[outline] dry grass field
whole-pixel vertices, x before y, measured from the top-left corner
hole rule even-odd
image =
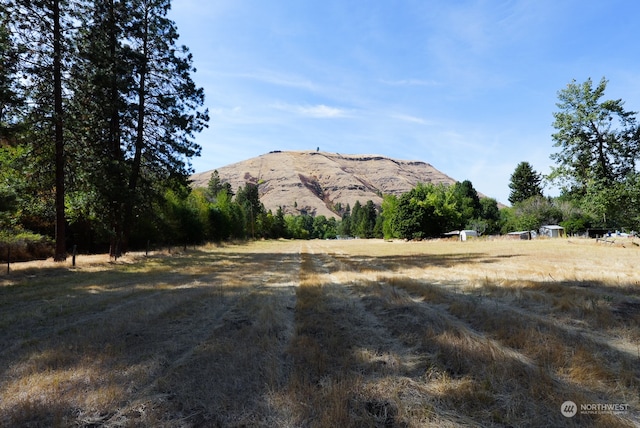
[[[530,241],[469,241],[388,242],[373,240],[331,241],[284,241],[201,247],[182,253],[127,256],[111,264],[106,256],[79,257],[77,267],[41,262],[12,265],[11,274],[0,273],[0,426],[155,426],[159,427],[234,426],[294,427],[633,426],[640,425],[640,247],[629,241],[624,246],[565,239]],[[562,416],[561,405],[566,401],[575,401],[578,413],[572,417]],[[600,406],[618,404],[617,412]]]

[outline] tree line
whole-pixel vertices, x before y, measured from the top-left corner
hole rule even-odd
[[[570,234],[585,232],[589,228],[634,231],[640,226],[640,181],[635,162],[639,155],[640,132],[633,112],[625,111],[622,100],[601,100],[608,81],[604,77],[595,88],[590,79],[583,83],[573,81],[558,93],[558,111],[553,114],[555,132],[552,137],[559,152],[550,155],[557,162],[551,174],[545,177],[538,173],[528,161],[517,164],[508,184],[510,207],[499,207],[495,199],[479,196],[472,183],[466,180],[450,186],[422,183],[401,196],[384,195],[380,207],[368,201],[363,205],[358,201],[351,207],[335,206],[335,211],[341,215],[339,219],[305,215],[285,215],[280,207],[275,214],[265,210],[260,202],[258,185],[249,183],[234,196],[228,184],[220,182],[217,172],[213,174],[208,190],[197,189],[188,197],[202,201],[200,217],[208,219],[208,226],[201,225],[203,231],[194,233],[194,237],[208,236],[214,240],[237,238],[329,238],[340,237],[420,239],[438,237],[449,231],[465,229],[475,230],[481,234],[504,234],[514,231],[538,230],[544,224],[560,224]],[[560,196],[545,196],[542,191],[546,182],[561,186]]]
[[[247,183],[239,188],[235,194],[228,183],[221,182],[218,172],[214,171],[206,188],[197,188],[188,193],[181,195],[172,191],[166,195],[169,206],[164,210],[170,218],[166,221],[177,234],[169,238],[173,241],[188,244],[239,239],[267,239],[290,238],[296,239],[383,238],[421,239],[440,236],[445,232],[455,229],[471,228],[482,233],[500,233],[500,214],[496,199],[480,197],[470,181],[459,182],[451,186],[427,184],[418,184],[412,191],[400,196],[385,195],[381,206],[376,206],[370,199],[363,204],[357,200],[353,206],[337,204],[333,209],[341,215],[328,218],[322,215],[314,216],[307,214],[285,214],[281,206],[276,211],[266,210],[259,197],[259,184]]]
[[[563,225],[570,234],[594,227],[636,231],[640,225],[640,179],[636,164],[640,151],[640,132],[635,113],[624,108],[624,101],[603,99],[608,80],[572,82],[559,91],[552,138],[558,151],[550,155],[556,166],[545,178],[527,162],[518,163],[509,183],[511,207],[499,207],[494,198],[481,198],[468,180],[449,186],[422,183],[401,196],[384,195],[380,207],[369,201],[333,207],[339,217],[284,214],[282,207],[274,213],[265,209],[259,198],[259,185],[250,183],[233,190],[214,173],[207,189],[190,188],[191,159],[201,153],[194,136],[208,124],[208,113],[204,107],[204,91],[193,82],[193,59],[187,47],[179,45],[176,25],[167,18],[170,0],[6,0],[0,7],[0,241],[35,233],[55,239],[55,260],[64,260],[68,248],[76,243],[83,252],[109,250],[113,255],[150,242],[188,244],[235,239],[310,238],[353,237],[419,239],[437,237],[450,230],[473,229],[485,235],[535,229],[546,223]],[[543,195],[543,186],[551,182],[562,190],[557,198]]]

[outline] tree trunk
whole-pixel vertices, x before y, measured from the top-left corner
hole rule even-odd
[[[142,49],[142,55],[139,73],[137,120],[135,148],[128,186],[128,197],[124,215],[122,245],[125,250],[128,242],[133,220],[133,207],[135,200],[135,194],[138,184],[140,174],[142,153],[145,144],[144,137],[144,130],[146,111],[146,82],[148,70],[149,50],[148,46],[149,32],[149,9],[145,6],[143,25],[144,25],[142,36],[143,40]]]
[[[111,64],[109,70],[110,85],[109,106],[109,133],[108,140],[110,157],[117,163],[121,163],[123,159],[121,144],[119,101],[118,72],[118,66],[119,60],[118,56],[117,23],[116,8],[113,0],[110,0],[108,10],[109,52]],[[110,242],[110,256],[116,258],[120,257],[123,251],[122,238],[123,240],[123,205],[118,201],[112,201],[112,222],[111,226],[112,234]]]
[[[66,227],[65,214],[65,170],[63,123],[62,82],[62,37],[60,11],[60,0],[54,0],[52,4],[53,10],[53,61],[54,83],[54,117],[55,139],[55,188],[56,233],[55,240],[56,242],[54,260],[59,262],[66,260],[65,225]]]

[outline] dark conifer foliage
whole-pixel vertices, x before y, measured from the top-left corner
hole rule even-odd
[[[20,48],[12,37],[10,25],[10,13],[6,5],[0,3],[0,62],[3,66],[0,66],[0,141],[7,144],[16,142],[16,136],[20,122],[20,116],[24,109],[24,99],[20,89],[19,80]]]
[[[511,176],[509,186],[511,190],[509,197],[509,202],[513,204],[524,201],[535,196],[542,196],[541,179],[540,175],[534,170],[530,163],[525,161],[518,164],[514,172]]]
[[[66,137],[66,96],[68,92],[68,67],[73,61],[72,49],[74,36],[73,14],[78,4],[71,0],[15,0],[6,3],[12,40],[21,46],[21,53],[18,68],[22,75],[23,87],[23,96],[30,108],[25,117],[26,138],[31,146],[34,162],[40,163],[40,177],[44,177],[41,187],[45,194],[48,189],[53,189],[54,198],[56,250],[54,259],[62,262],[66,257],[65,177],[66,173],[65,143]]]
[[[0,74],[0,93],[3,103],[0,119],[3,135],[8,135],[10,125],[24,130],[23,134],[14,136],[29,152],[33,170],[40,173],[37,179],[43,205],[53,204],[56,221],[51,223],[57,237],[56,259],[64,259],[66,250],[65,227],[70,222],[74,231],[87,228],[110,238],[113,255],[125,248],[138,218],[149,219],[168,188],[185,188],[191,171],[190,158],[200,155],[200,147],[193,139],[206,125],[209,116],[203,106],[205,93],[192,81],[192,58],[187,48],[177,44],[179,36],[175,24],[166,16],[171,3],[167,0],[14,0],[2,5],[0,12],[0,45],[6,65]]]

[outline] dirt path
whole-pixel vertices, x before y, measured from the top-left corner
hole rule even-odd
[[[395,321],[389,324],[389,308],[374,303],[376,290],[357,281],[344,282],[340,273],[344,267],[344,262],[313,244],[306,245],[302,252],[302,271],[304,275],[298,294],[298,306],[296,310],[296,335],[292,342],[294,359],[293,390],[303,404],[298,406],[294,426],[408,426],[423,425],[452,426],[480,426],[442,403],[435,392],[427,384],[424,377],[429,367],[429,355],[422,352],[419,345],[406,339],[397,331],[403,329]]]

